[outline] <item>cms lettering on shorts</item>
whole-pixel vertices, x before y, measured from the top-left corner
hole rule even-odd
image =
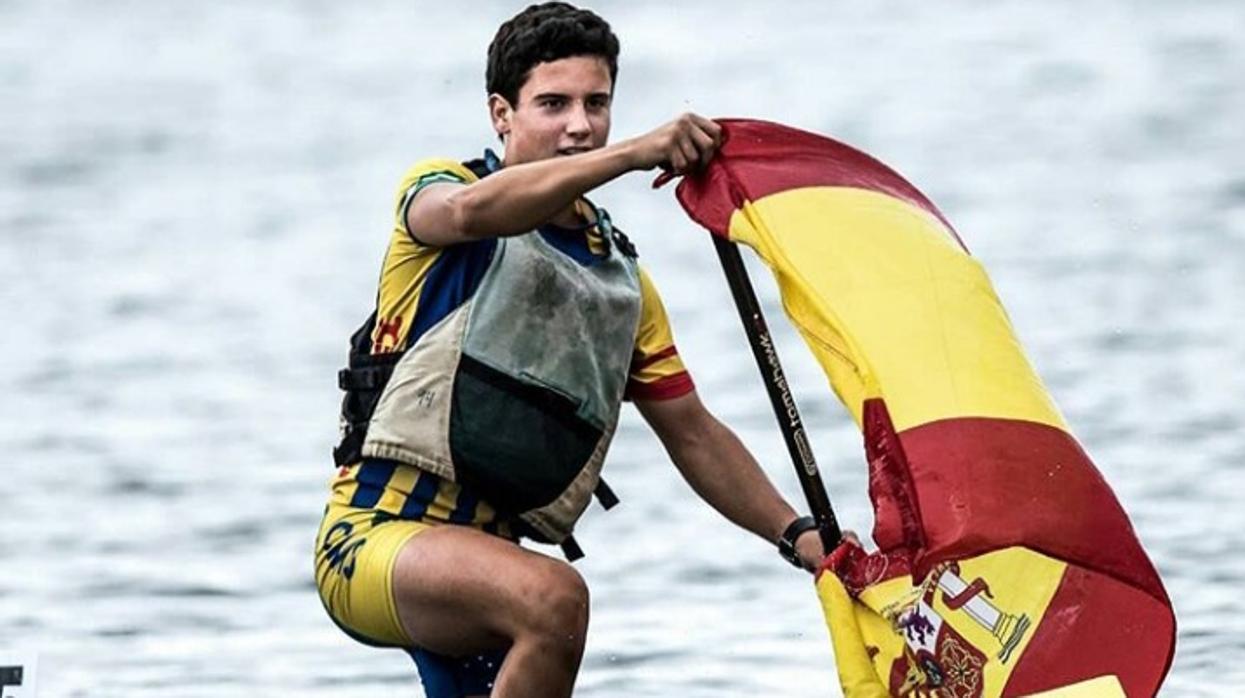
[[[359,550],[366,542],[366,537],[351,541],[351,535],[353,531],[353,524],[342,521],[333,525],[325,535],[321,551],[328,563],[329,568],[336,571],[347,579],[351,578],[355,569],[355,561]]]

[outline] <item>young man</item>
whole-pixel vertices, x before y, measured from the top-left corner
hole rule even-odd
[[[789,560],[811,570],[823,554],[809,520],[797,518],[738,439],[703,407],[678,356],[660,299],[626,239],[584,194],[623,173],[666,167],[681,175],[705,164],[718,146],[721,129],[711,121],[690,113],[631,140],[607,146],[618,51],[617,39],[601,18],[561,2],[530,7],[501,26],[488,51],[488,108],[505,153],[475,161],[425,160],[413,166],[398,189],[396,222],[381,274],[376,312],[353,339],[350,368],[342,372],[344,437],[335,454],[340,467],[319,536],[315,570],[322,600],[335,623],[364,643],[407,648],[415,658],[429,696],[570,696],[584,646],[588,615],[588,588],[570,564],[516,545],[521,535],[574,547],[570,531],[594,491],[608,501],[598,475],[624,397],[633,401],[695,491],[728,519],[774,543],[784,539]]]

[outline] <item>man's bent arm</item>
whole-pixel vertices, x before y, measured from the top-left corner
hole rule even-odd
[[[675,162],[674,171],[679,174],[708,160],[717,146],[721,127],[698,115],[686,114],[647,134],[588,152],[508,166],[471,185],[443,184],[430,185],[416,195],[407,211],[406,228],[423,243],[441,246],[477,239],[521,234],[549,221],[585,193],[629,171],[651,169],[663,163]],[[683,154],[690,151],[695,158]]]
[[[661,440],[676,466],[698,495],[731,521],[774,544],[797,515],[774,487],[750,453],[731,430],[710,414],[694,391],[682,397],[661,401],[635,401],[639,410]]]
[[[407,212],[407,228],[422,242],[439,246],[488,237],[501,237],[526,232],[549,220],[572,204],[578,197],[632,169],[628,143],[623,143],[580,154],[509,166],[471,185],[437,184],[428,186],[416,196]]]

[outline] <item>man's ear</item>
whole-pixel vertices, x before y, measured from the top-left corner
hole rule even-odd
[[[494,93],[489,95],[488,102],[490,117],[495,131],[500,139],[504,142],[511,129],[511,120],[513,108],[507,99],[499,94]]]

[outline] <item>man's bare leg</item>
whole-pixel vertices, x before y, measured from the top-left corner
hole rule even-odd
[[[588,620],[588,591],[581,577],[569,564],[525,549],[505,540],[465,526],[442,525],[413,537],[400,551],[394,570],[394,591],[400,619],[409,637],[421,648],[453,657],[510,647],[492,692],[493,698],[570,697],[583,652]]]

